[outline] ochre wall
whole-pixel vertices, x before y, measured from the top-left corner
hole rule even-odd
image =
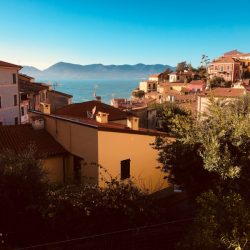
[[[151,192],[156,191],[162,188],[167,186],[166,180],[163,179],[164,175],[159,169],[155,168],[160,165],[157,159],[158,155],[158,151],[152,148],[150,144],[154,142],[155,137],[153,136],[134,134],[102,131],[98,131],[98,155],[99,163],[108,170],[112,177],[116,177],[120,178],[120,163],[122,160],[129,159],[131,160],[130,165],[130,173],[139,187],[146,188]],[[103,185],[103,181],[99,184]]]
[[[120,162],[126,159],[130,159],[131,176],[139,187],[146,188],[151,192],[161,189],[167,186],[167,182],[163,179],[164,175],[159,169],[155,168],[160,165],[157,160],[158,156],[158,151],[152,148],[150,144],[154,142],[155,136],[142,135],[138,134],[124,133],[103,131],[99,131],[96,129],[66,121],[53,118],[48,116],[44,116],[46,129],[61,145],[73,155],[80,157],[85,160],[88,164],[81,163],[81,169],[82,183],[93,184],[99,180],[99,184],[103,187],[104,183],[101,179],[103,171],[98,167],[89,163],[97,163],[106,168],[111,175],[120,179]],[[73,179],[73,156],[70,156],[66,161],[66,181],[69,182]]]
[[[62,120],[55,119],[47,116],[45,118],[45,126],[47,131],[67,150],[73,155],[85,159],[82,163],[82,168],[81,173],[82,177],[82,181],[87,184],[95,182],[97,185],[98,177],[98,168],[93,165],[89,165],[92,163],[98,163],[98,149],[97,130],[89,127],[76,124]],[[73,179],[73,170],[68,172],[67,177],[68,180]],[[73,168],[73,157],[70,161],[69,165]],[[87,165],[84,165],[84,161],[89,164]]]
[[[49,181],[53,183],[62,183],[64,182],[63,169],[63,156],[61,155],[59,156],[58,156],[47,158],[44,160],[43,161],[43,165],[42,165],[48,176]]]

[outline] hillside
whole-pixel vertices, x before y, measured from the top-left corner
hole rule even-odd
[[[158,64],[152,65],[139,64],[133,65],[123,64],[125,65],[108,65],[98,64],[84,65],[74,64],[63,62],[59,62],[42,71],[34,67],[28,66],[24,66],[20,73],[29,75],[36,78],[43,79],[51,79],[55,80],[66,79],[137,79],[144,78],[151,74],[163,72],[167,68],[174,69],[174,67],[167,65]]]

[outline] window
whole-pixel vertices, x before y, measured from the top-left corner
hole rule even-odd
[[[17,95],[14,95],[14,106],[17,106]]]
[[[21,115],[24,116],[24,107],[21,107]]]
[[[218,70],[218,66],[215,66],[215,70]]]
[[[13,80],[13,84],[16,84],[16,74],[12,74]]]
[[[123,180],[129,178],[130,178],[130,159],[125,159],[127,160],[122,160],[121,163],[121,180]]]
[[[18,117],[15,117],[14,122],[15,120],[15,125],[19,124],[18,123]]]
[[[221,71],[225,70],[224,69],[222,65],[221,67]]]
[[[227,66],[227,70],[229,71],[230,70],[230,66]]]

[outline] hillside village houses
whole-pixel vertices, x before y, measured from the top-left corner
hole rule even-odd
[[[30,116],[32,120],[42,119],[45,125],[45,129],[52,135],[55,140],[67,150],[71,154],[67,172],[68,173],[66,178],[68,182],[74,181],[86,184],[92,184],[105,185],[105,180],[108,176],[103,169],[95,164],[105,167],[110,175],[119,179],[126,179],[132,176],[134,181],[138,186],[148,189],[152,192],[163,188],[167,186],[167,182],[163,179],[164,175],[157,167],[159,164],[157,160],[158,154],[157,150],[153,149],[152,145],[157,135],[164,135],[166,134],[153,130],[143,129],[139,127],[139,118],[135,116],[103,103],[95,100],[87,102],[72,104],[59,109],[53,113],[44,113],[36,111],[31,111]]]
[[[152,146],[157,135],[166,135],[155,130],[139,128],[139,117],[96,100],[72,105],[72,96],[52,90],[48,85],[41,83],[36,83],[33,78],[19,73],[20,66],[11,64],[10,74],[16,74],[16,83],[10,81],[15,77],[9,74],[8,82],[16,86],[14,93],[19,101],[14,114],[20,119],[7,122],[7,114],[2,112],[0,118],[3,122],[0,128],[0,152],[10,149],[17,153],[21,153],[23,149],[28,148],[31,144],[36,150],[36,157],[43,160],[43,166],[48,172],[50,181],[60,183],[73,183],[105,185],[105,178],[109,178],[107,173],[122,180],[132,178],[137,185],[152,192],[163,188],[168,185],[163,178],[164,174],[158,168],[158,152]],[[2,100],[6,98],[4,90],[0,92]],[[4,66],[10,67],[10,64],[2,62]]]
[[[249,79],[244,79],[244,72],[248,72],[248,76],[250,76],[250,53],[244,53],[234,50],[223,54],[223,55],[213,60],[207,67],[207,76],[208,74],[207,83],[204,78],[200,77],[198,73],[190,69],[182,71],[169,73],[169,80],[163,73],[155,74],[160,77],[156,78],[149,76],[148,80],[141,81],[138,88],[132,92],[132,95],[139,91],[144,92],[144,97],[138,98],[134,96],[130,102],[133,103],[140,102],[145,104],[148,108],[152,110],[152,103],[160,103],[170,102],[174,103],[180,107],[190,110],[193,114],[195,116],[205,110],[205,105],[206,101],[203,101],[209,96],[218,94],[222,98],[229,96],[241,96],[249,91]],[[212,91],[208,96],[209,82],[216,79],[220,79],[233,85],[231,89],[222,88],[217,91],[215,87]],[[129,109],[133,111],[137,108],[136,105],[130,105]],[[124,104],[119,107],[124,110]],[[241,90],[235,90],[235,88],[241,88]]]
[[[163,178],[164,174],[158,168],[158,152],[151,146],[157,135],[167,136],[159,131],[160,127],[156,112],[153,104],[169,102],[176,104],[180,107],[190,110],[194,116],[198,117],[205,112],[211,96],[228,100],[232,100],[248,93],[250,89],[249,82],[241,79],[242,71],[248,69],[250,64],[249,54],[244,54],[236,51],[232,51],[215,60],[208,65],[208,76],[210,80],[218,74],[228,81],[232,81],[233,86],[229,88],[222,87],[210,89],[205,80],[197,78],[196,72],[174,72],[171,79],[171,72],[166,78],[166,73],[155,74],[150,76],[148,80],[140,82],[138,89],[132,92],[143,91],[144,97],[140,98],[134,97],[130,100],[124,99],[112,99],[112,106],[102,103],[100,99],[82,103],[72,104],[72,96],[54,90],[48,85],[41,83],[36,83],[33,78],[20,73],[21,66],[0,62],[0,123],[5,126],[0,128],[0,138],[4,143],[0,144],[0,152],[6,149],[12,149],[19,153],[21,148],[26,148],[30,144],[35,144],[37,148],[37,158],[44,158],[44,168],[49,169],[51,181],[66,183],[75,183],[104,185],[107,177],[106,169],[112,176],[123,180],[133,178],[137,185],[153,191],[167,187],[168,183]]]

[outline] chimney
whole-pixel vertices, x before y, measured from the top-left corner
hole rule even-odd
[[[39,130],[44,129],[44,119],[41,117],[33,117],[32,120],[32,126],[34,130]]]
[[[109,114],[107,113],[102,112],[98,112],[96,115],[96,121],[100,123],[108,123],[108,118]]]
[[[46,114],[50,114],[51,113],[51,109],[50,104],[44,103],[40,103],[40,109],[42,113]]]
[[[97,101],[101,102],[101,96],[95,96],[96,100]]]
[[[139,118],[134,116],[128,116],[127,121],[127,127],[128,127],[133,130],[139,130]]]

